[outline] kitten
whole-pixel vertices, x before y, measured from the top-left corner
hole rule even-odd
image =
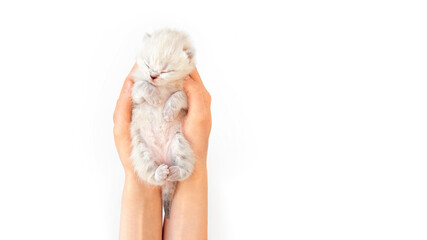
[[[162,185],[162,198],[166,218],[169,218],[170,205],[175,191],[176,181],[181,181],[189,177],[193,170],[195,158],[189,143],[183,136],[181,122],[186,113],[187,108],[187,97],[183,89],[183,80],[194,70],[194,49],[186,34],[172,30],[166,29],[155,32],[151,35],[147,34],[144,38],[142,50],[137,56],[135,69],[132,76],[134,83],[132,94],[133,105],[131,126],[132,148],[131,158],[135,171],[140,179],[154,185]]]

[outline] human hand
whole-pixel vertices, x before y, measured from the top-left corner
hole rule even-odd
[[[184,80],[184,90],[187,96],[188,102],[188,112],[186,116],[183,120],[183,133],[185,137],[189,142],[196,155],[197,163],[206,164],[206,162],[208,147],[209,137],[211,129],[211,112],[210,108],[211,104],[211,97],[204,85],[196,68],[190,75],[189,77]]]
[[[133,81],[130,79],[131,75],[130,72],[124,83],[118,100],[117,101],[116,106],[113,117],[114,125],[114,136],[116,148],[125,171],[126,175],[134,174],[133,167],[130,158],[132,148],[131,144],[130,129],[130,125],[132,113],[132,93]],[[131,72],[135,69],[135,65],[131,71]]]
[[[211,110],[210,112],[211,99],[210,95],[204,86],[196,69],[190,75],[190,77],[184,80],[184,91],[186,92],[188,103],[188,112],[186,116],[183,120],[183,133],[185,137],[189,142],[196,156],[196,161],[193,172],[190,177],[178,183],[170,211],[170,218],[164,220],[163,239],[207,239],[207,219],[208,209],[207,172],[206,163],[209,137],[211,129]]]
[[[132,113],[132,100],[131,96],[133,84],[129,74],[124,83],[115,109],[113,118],[114,122],[114,137],[117,150],[121,161],[125,171],[125,183],[123,188],[120,224],[120,232],[119,239],[143,239],[158,240],[162,239],[162,221],[161,188],[150,186],[139,179],[133,169],[132,163],[130,159],[131,151],[132,147],[130,133],[130,125]]]

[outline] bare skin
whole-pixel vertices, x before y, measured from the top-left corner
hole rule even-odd
[[[122,201],[120,227],[119,239],[124,240],[136,240],[149,239],[158,240],[162,239],[162,216],[161,195],[160,188],[149,186],[138,179],[132,168],[132,164],[130,160],[131,148],[131,140],[129,130],[130,125],[132,104],[131,95],[131,91],[133,84],[128,74],[119,97],[114,114],[114,135],[116,147],[121,161],[125,171],[125,183],[122,196]]]
[[[165,220],[163,239],[170,240],[176,239],[197,240],[207,239],[207,175],[206,164],[208,148],[208,143],[211,127],[211,111],[210,113],[211,98],[203,84],[196,69],[190,76],[191,78],[185,80],[184,85],[184,89],[187,95],[189,108],[188,113],[183,123],[183,132],[185,136],[190,143],[196,155],[196,162],[194,172],[189,178],[184,181],[179,182],[173,200],[170,213],[170,218]]]
[[[191,177],[179,183],[177,187],[171,209],[171,217],[165,221],[162,235],[162,220],[161,191],[159,187],[150,186],[140,181],[134,172],[130,159],[131,147],[131,140],[129,130],[132,106],[131,93],[133,83],[128,75],[123,86],[114,114],[114,135],[117,150],[125,171],[125,184],[122,199],[120,230],[120,240],[189,239],[207,239],[207,178],[206,163],[209,137],[211,128],[211,119],[210,108],[211,98],[204,86],[196,69],[184,83],[184,89],[188,97],[189,112],[183,121],[183,133],[191,145],[196,155],[195,169]]]

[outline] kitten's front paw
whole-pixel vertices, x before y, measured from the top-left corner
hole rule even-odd
[[[164,183],[170,172],[168,166],[164,164],[162,164],[157,168],[155,172],[154,179],[158,184],[160,184]]]
[[[166,104],[163,110],[163,116],[166,121],[170,121],[174,120],[177,116],[179,112],[180,111],[177,111],[173,108],[169,105],[171,104]]]
[[[172,166],[170,167],[169,168],[169,175],[167,178],[168,181],[181,181],[189,177],[191,173],[191,172],[181,168],[177,166]]]

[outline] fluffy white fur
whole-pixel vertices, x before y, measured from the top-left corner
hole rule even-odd
[[[137,66],[134,71],[133,76],[134,85],[132,93],[133,105],[133,112],[131,126],[131,133],[133,149],[131,157],[135,171],[142,180],[154,185],[162,185],[162,195],[165,212],[165,216],[169,217],[169,209],[176,183],[189,177],[193,170],[195,160],[193,151],[182,133],[181,121],[187,111],[187,97],[183,89],[183,79],[189,75],[194,68],[194,49],[186,34],[174,30],[164,29],[145,36],[142,49],[137,56]]]

